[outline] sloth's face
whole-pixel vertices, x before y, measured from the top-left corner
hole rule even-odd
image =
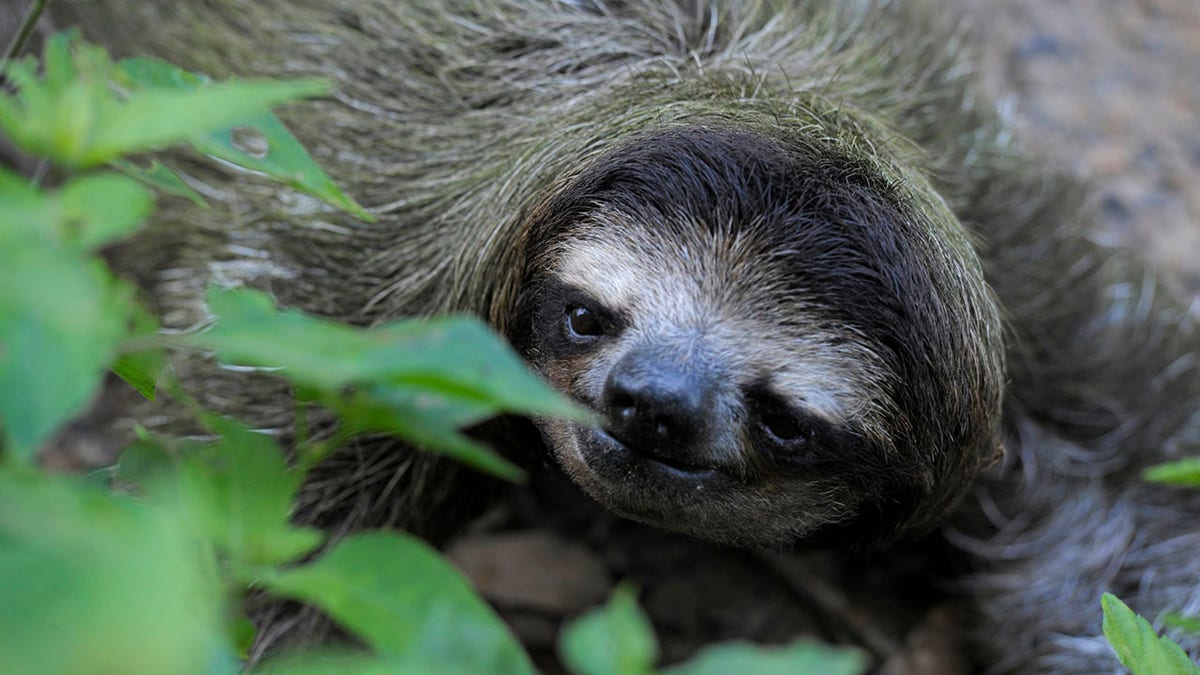
[[[963,233],[935,197],[920,204],[865,164],[821,148],[794,147],[742,132],[684,129],[643,138],[600,159],[531,215],[531,240],[541,242],[530,263],[514,337],[532,366],[563,392],[595,411],[601,421],[596,427],[554,420],[539,423],[548,446],[566,472],[593,497],[620,515],[712,540],[739,545],[786,545],[829,525],[844,524],[858,538],[883,540],[929,528],[955,503],[996,448],[1002,373],[996,311]]]
[[[838,320],[777,281],[804,260],[796,250],[772,250],[754,228],[677,221],[660,230],[635,230],[618,214],[597,214],[559,249],[559,260],[540,287],[534,321],[536,364],[555,386],[598,413],[603,423],[595,427],[553,421],[542,426],[550,448],[569,475],[594,497],[617,513],[665,528],[734,544],[776,544],[797,539],[819,526],[849,518],[861,497],[850,480],[863,453],[886,455],[887,368],[869,346]]]

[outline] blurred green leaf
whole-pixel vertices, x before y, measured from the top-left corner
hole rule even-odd
[[[329,89],[323,81],[228,81],[192,91],[143,90],[133,94],[119,104],[103,108],[92,129],[91,142],[74,165],[92,166],[125,154],[158,148],[193,138],[200,130],[224,127],[254,116],[279,104],[302,98],[322,95]]]
[[[188,139],[198,151],[243,167],[264,173],[288,185],[311,194],[368,222],[374,222],[374,217],[356,202],[345,195],[313,159],[305,148],[273,113],[267,112],[237,120],[225,128],[205,127],[211,130]],[[201,90],[214,86],[208,78],[185,71],[169,63],[153,59],[135,58],[121,61],[118,65],[135,89],[148,88],[173,89],[183,91]]]
[[[116,65],[120,75],[119,81],[128,88],[136,90],[143,89],[182,90],[189,91],[199,89],[211,83],[211,79],[204,75],[188,71],[168,62],[157,59],[141,57],[121,59]]]
[[[60,245],[81,249],[96,249],[135,232],[148,216],[153,205],[153,195],[129,178],[111,173],[97,173],[69,179],[57,192],[35,190],[25,179],[0,169],[0,198],[5,208],[0,218],[6,229],[0,233],[0,241],[10,241],[11,245],[17,245],[16,237],[33,237],[42,245]]]
[[[473,400],[457,400],[442,392],[407,388],[399,385],[391,387],[372,387],[369,394],[358,392],[348,396],[331,398],[325,403],[339,414],[346,427],[356,432],[381,432],[397,435],[421,447],[439,452],[475,468],[512,481],[523,481],[526,475],[520,468],[499,456],[495,451],[456,430],[460,427],[491,416],[496,410],[493,406]]]
[[[212,291],[209,296],[209,305],[220,320],[211,330],[193,339],[196,344],[216,351],[223,359],[242,365],[282,368],[280,374],[308,388],[324,391],[323,402],[343,414],[351,430],[392,432],[431,450],[444,452],[479,468],[511,478],[522,475],[517,468],[456,430],[501,412],[557,416],[586,420],[591,416],[567,401],[530,372],[518,356],[480,321],[463,317],[398,322],[370,329],[358,329],[290,310],[278,311],[268,295],[255,291]]]
[[[607,606],[589,612],[566,627],[560,637],[559,652],[564,663],[577,675],[635,675],[651,673],[658,656],[658,645],[650,622],[637,604],[634,591],[629,586],[619,586]]]
[[[117,357],[110,367],[115,374],[149,400],[155,400],[158,377],[165,366],[165,357],[161,351],[153,350],[136,352],[122,355]]]
[[[197,522],[201,533],[240,566],[285,563],[308,553],[321,543],[324,534],[316,530],[292,526],[289,522],[292,506],[302,478],[298,472],[288,470],[280,447],[268,435],[252,432],[237,422],[212,415],[204,415],[203,422],[222,438],[211,443],[192,445],[179,454],[183,460],[181,494],[187,513]]]
[[[1135,613],[1114,595],[1105,592],[1101,601],[1104,613],[1103,626],[1104,634],[1123,665],[1135,675],[1200,675],[1200,669],[1188,657],[1179,645],[1166,637],[1159,637],[1149,622]]]
[[[155,400],[157,383],[167,365],[166,356],[162,348],[151,342],[152,346],[147,346],[119,355],[110,367],[114,373],[137,390],[141,395],[149,400]],[[132,339],[142,338],[146,342],[158,334],[158,324],[156,318],[143,307],[139,306],[134,310]]]
[[[224,640],[219,619],[221,590],[196,546],[176,524],[180,514],[113,496],[73,478],[48,478],[33,473],[16,472],[11,465],[0,471],[0,588],[4,588],[4,605],[0,617],[0,672],[73,674],[112,673],[157,675],[162,673],[233,674],[239,670]]]
[[[6,73],[17,85],[15,95],[0,97],[0,107],[6,111],[0,117],[0,124],[17,146],[35,155],[41,155],[68,166],[75,166],[73,159],[86,149],[93,128],[101,111],[114,98],[106,83],[113,64],[104,50],[78,41],[76,32],[57,34],[48,39],[44,54],[44,77],[38,78],[36,64],[30,59]]]
[[[244,660],[248,658],[258,631],[253,622],[245,614],[239,613],[226,624],[230,638],[230,643],[235,652],[237,658]]]
[[[410,663],[439,664],[448,672],[508,673],[533,673],[532,666],[526,654],[491,608],[478,597],[463,578],[424,542],[400,533],[366,533],[348,537],[315,562],[296,568],[263,570],[262,585],[276,593],[318,605],[342,625],[385,656],[395,656]]]
[[[76,244],[83,248],[95,249],[132,234],[147,218],[153,206],[153,194],[130,178],[113,173],[98,173],[72,179],[63,186],[59,194],[64,224]]]
[[[1200,635],[1200,616],[1190,616],[1168,611],[1161,616],[1161,620],[1164,626],[1178,629],[1186,632]]]
[[[153,493],[157,490],[175,490],[178,478],[179,460],[178,454],[164,442],[138,426],[138,438],[120,453],[116,466],[115,477],[117,481],[139,489],[139,491]]]
[[[280,103],[326,93],[329,87],[321,81],[229,81],[192,89],[173,87],[139,88],[122,96],[113,85],[117,72],[105,51],[61,33],[49,39],[45,55],[45,78],[38,79],[28,60],[6,66],[6,74],[19,85],[16,95],[0,97],[0,128],[23,150],[43,156],[70,169],[82,169],[106,163],[126,154],[163,147],[258,117]]]
[[[154,501],[178,501],[190,530],[197,538],[209,543],[229,558],[235,577],[253,567],[290,562],[318,547],[325,536],[320,531],[290,525],[291,508],[302,477],[300,473],[287,468],[280,448],[269,436],[251,431],[235,421],[201,413],[202,422],[220,436],[210,441],[164,439],[142,432],[137,440],[120,455],[116,477],[120,482],[137,487]],[[239,580],[252,582],[254,578],[246,577]]]
[[[730,673],[752,673],[756,675],[790,675],[804,673],[827,675],[859,675],[865,672],[870,662],[863,653],[853,649],[833,647],[812,641],[804,640],[786,646],[768,646],[744,643],[727,643],[705,648],[690,661],[665,671],[663,675],[726,675]]]
[[[0,133],[9,134],[7,130],[17,128],[21,117],[21,108],[16,99],[6,95],[0,95]],[[26,62],[22,60],[8,63],[0,71],[14,87],[19,87],[21,82],[31,78],[34,69]]]
[[[123,159],[115,159],[109,164],[124,173],[148,186],[165,193],[183,197],[203,208],[209,208],[208,203],[173,171],[155,159],[145,168]]]
[[[29,223],[28,218],[53,217],[54,209],[46,202],[18,198],[15,210],[0,211],[0,414],[8,446],[26,460],[60,426],[84,406],[101,384],[105,370],[128,331],[135,306],[132,287],[113,278],[101,262],[55,242],[50,223]],[[14,193],[4,176],[0,174],[0,194]]]
[[[1143,478],[1148,481],[1186,487],[1200,487],[1200,457],[1193,457],[1162,464],[1144,469]]]
[[[108,85],[108,74],[113,67],[104,50],[77,42],[74,33],[59,33],[49,39],[45,48],[44,77],[39,77],[37,64],[32,58],[6,64],[5,74],[16,86],[16,95],[0,96],[0,130],[6,133],[17,146],[32,154],[44,156],[73,167],[73,159],[85,150],[99,111],[114,99]]]
[[[68,31],[54,35],[47,41],[43,58],[45,78],[48,85],[56,87],[66,86],[81,76],[71,55],[71,45],[79,40],[77,31]]]
[[[360,329],[305,315],[294,310],[277,310],[268,294],[249,290],[224,291],[213,288],[208,295],[209,307],[221,319],[212,330],[194,339],[198,344],[216,350],[224,359],[243,365],[281,367],[289,379],[328,391],[347,386],[370,384],[382,386],[397,385],[407,392],[417,387],[447,394],[447,398],[469,399],[498,411],[590,420],[590,414],[569,402],[529,371],[521,359],[481,321],[464,316],[394,322],[374,328]],[[471,414],[482,414],[477,406]]]
[[[191,142],[198,151],[243,167],[264,173],[287,185],[309,193],[330,204],[346,211],[367,222],[373,222],[377,219],[359,204],[345,194],[311,157],[303,145],[295,138],[275,115],[267,113],[240,122],[236,126],[193,138]]]
[[[60,219],[57,203],[37,190],[25,179],[0,167],[0,202],[4,208],[0,212],[0,242],[7,246],[15,246],[22,245],[21,239],[32,237],[41,243],[50,241],[50,232],[57,228]]]

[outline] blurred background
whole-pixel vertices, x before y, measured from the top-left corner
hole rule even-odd
[[[1061,164],[1095,180],[1101,220],[1098,234],[1147,251],[1164,269],[1179,275],[1180,290],[1194,296],[1200,293],[1200,0],[961,0],[957,10],[971,28],[981,55],[981,75],[986,91],[1009,107],[1023,140]]]

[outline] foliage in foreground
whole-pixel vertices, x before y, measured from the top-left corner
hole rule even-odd
[[[1130,669],[1134,675],[1200,675],[1200,669],[1189,658],[1179,645],[1166,636],[1159,636],[1151,624],[1144,618],[1138,615],[1114,595],[1105,593],[1101,601],[1104,615],[1103,631],[1123,665]],[[1193,625],[1190,630],[1195,631],[1197,626]]]
[[[458,430],[498,412],[580,417],[584,415],[535,378],[501,341],[476,320],[461,318],[400,322],[363,331],[276,308],[261,292],[213,290],[208,300],[218,322],[208,331],[170,341],[156,335],[156,322],[136,300],[136,290],[110,273],[97,253],[139,231],[153,207],[154,190],[204,203],[183,177],[156,160],[140,164],[126,157],[185,142],[197,151],[266,174],[367,219],[367,212],[340,192],[269,110],[273,105],[326,91],[323,82],[215,82],[145,58],[113,63],[104,51],[63,35],[50,39],[42,64],[30,59],[0,64],[15,93],[0,96],[0,131],[19,148],[54,165],[52,190],[0,169],[0,368],[0,624],[0,672],[238,673],[254,634],[239,605],[250,587],[317,604],[370,649],[283,655],[258,666],[256,672],[423,673],[458,672],[529,673],[531,660],[497,616],[434,549],[402,533],[363,533],[329,543],[322,532],[290,524],[289,513],[306,468],[353,435],[384,430],[503,477],[520,478],[520,471]],[[179,349],[209,350],[228,363],[275,369],[304,393],[302,406],[323,405],[338,414],[341,423],[332,439],[312,440],[299,415],[295,466],[270,436],[201,409],[192,410],[214,439],[205,441],[141,435],[112,472],[87,477],[51,475],[37,467],[37,452],[95,397],[109,368],[149,398],[163,381],[175,392],[165,352]],[[658,654],[654,636],[629,591],[622,590],[611,602],[563,631],[562,658],[576,673],[651,673]],[[859,653],[802,642],[788,647],[717,646],[669,672],[861,672],[866,663]],[[249,152],[238,142],[248,134],[266,146]]]

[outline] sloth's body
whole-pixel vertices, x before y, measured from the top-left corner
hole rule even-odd
[[[1137,263],[1088,241],[1078,190],[1068,178],[1032,166],[1010,143],[1008,132],[974,93],[953,36],[917,9],[861,3],[832,12],[803,3],[575,3],[226,0],[194,3],[104,1],[74,5],[90,34],[134,52],[154,52],[214,75],[327,75],[338,84],[337,96],[292,112],[291,126],[380,221],[368,226],[271,187],[249,184],[235,197],[214,181],[215,213],[166,211],[174,221],[125,252],[178,326],[197,320],[200,290],[212,277],[268,287],[286,304],[362,323],[450,310],[484,315],[555,386],[601,413],[604,429],[542,421],[538,434],[561,467],[591,496],[618,514],[720,542],[781,547],[809,539],[882,543],[930,531],[958,506],[981,513],[960,542],[978,561],[970,586],[989,658],[1008,668],[1095,673],[1116,668],[1099,632],[1098,595],[1110,589],[1149,613],[1200,610],[1200,497],[1138,482],[1140,467],[1195,450],[1200,398],[1195,320],[1159,292]],[[353,449],[328,462],[305,495],[306,518],[338,528],[401,525],[438,538],[476,507],[478,477],[394,443]],[[233,413],[283,421],[290,407],[268,385],[225,387],[223,374],[200,378]],[[493,435],[517,457],[529,436]],[[1004,445],[1009,459],[982,480]]]

